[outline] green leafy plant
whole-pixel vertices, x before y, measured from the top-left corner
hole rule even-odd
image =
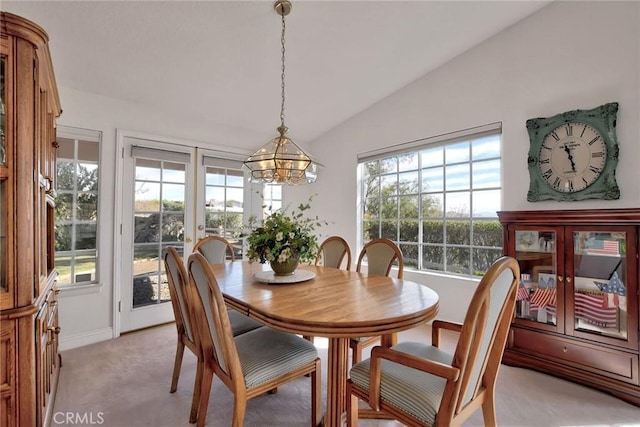
[[[311,208],[311,197],[308,203],[299,205],[297,209],[288,213],[286,208],[272,212],[262,221],[262,225],[255,227],[255,217],[249,222],[252,230],[247,239],[249,247],[247,254],[250,260],[257,260],[261,263],[271,262],[273,261],[282,263],[296,258],[301,262],[310,262],[316,259],[318,248],[318,242],[315,233],[316,227],[320,227],[322,224],[317,217],[313,218],[306,216],[306,211]]]

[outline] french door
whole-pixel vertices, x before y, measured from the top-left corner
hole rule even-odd
[[[212,150],[198,149],[197,185],[196,238],[197,240],[209,235],[220,235],[229,241],[233,247],[235,259],[241,259],[244,254],[244,241],[242,237],[245,233],[246,224],[250,215],[255,214],[252,210],[252,206],[259,206],[260,188],[249,184],[242,169],[242,161],[238,158],[229,157],[229,153],[222,154]]]
[[[207,235],[221,235],[231,242],[235,249],[236,260],[244,255],[242,233],[250,215],[260,215],[262,203],[262,186],[249,184],[241,168],[245,154],[202,149],[184,144],[123,135],[119,140],[122,157],[121,177],[122,205],[120,221],[120,251],[116,253],[116,265],[120,268],[116,277],[120,292],[116,299],[119,322],[115,329],[121,333],[172,321],[174,317],[170,300],[167,278],[162,259],[162,251],[168,246],[175,247],[184,260],[191,254],[195,241]]]
[[[190,254],[192,249],[195,187],[195,148],[137,138],[125,137],[123,148],[121,251],[121,268],[120,331],[124,332],[167,322],[174,320],[166,274],[162,258],[162,250],[168,246],[174,246],[181,255]]]

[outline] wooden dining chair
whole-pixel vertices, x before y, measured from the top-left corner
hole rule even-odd
[[[371,241],[366,244],[361,251],[358,257],[356,271],[360,273],[362,268],[365,258],[367,262],[367,275],[376,275],[389,276],[392,268],[394,264],[398,266],[397,278],[403,279],[403,267],[404,265],[402,252],[396,244],[389,239],[379,238]],[[371,337],[350,338],[350,347],[352,350],[352,364],[354,365],[362,360],[362,353],[363,349],[380,341],[380,336],[375,336]],[[396,341],[396,334],[392,334],[392,343]]]
[[[210,392],[213,376],[216,375],[234,395],[233,416],[232,427],[242,427],[248,400],[273,389],[280,385],[306,375],[311,376],[311,425],[315,427],[321,424],[321,366],[317,351],[314,345],[296,335],[282,332],[266,327],[259,328],[238,336],[233,336],[227,311],[223,297],[209,263],[200,253],[194,253],[188,258],[189,286],[194,288],[194,303],[204,363],[200,386],[197,421],[197,426],[205,426]]]
[[[192,251],[201,253],[211,264],[223,264],[228,258],[233,262],[235,259],[234,250],[230,242],[222,236],[214,235],[206,236],[198,241]]]
[[[478,408],[482,408],[485,426],[496,426],[495,399],[495,385],[511,322],[513,316],[520,273],[517,261],[510,257],[503,257],[495,261],[481,280],[473,296],[462,324],[434,320],[432,328],[432,345],[406,341],[389,348],[375,346],[369,359],[352,366],[347,386],[347,427],[356,426],[358,421],[358,399],[366,401],[373,410],[378,411],[379,417],[393,418],[409,426],[441,426],[460,425]],[[441,328],[460,333],[454,354],[439,349]]]
[[[330,236],[323,241],[319,247],[318,254],[315,261],[315,265],[321,265],[325,267],[340,268],[346,256],[346,261],[345,270],[350,271],[351,265],[351,251],[347,242],[342,237],[336,236]]]
[[[170,392],[174,393],[177,388],[185,346],[197,357],[197,370],[201,371],[203,362],[197,328],[194,327],[198,318],[194,319],[193,296],[189,295],[188,276],[181,257],[177,250],[173,247],[168,247],[163,250],[163,258],[177,331],[177,346]],[[262,324],[235,310],[230,310],[229,315],[233,334],[238,335],[262,327]],[[190,416],[190,422],[196,422],[197,406],[195,400],[193,401]],[[196,376],[196,387],[198,387],[198,376]],[[193,390],[195,395],[197,390]]]

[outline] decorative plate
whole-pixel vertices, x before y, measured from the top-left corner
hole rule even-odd
[[[263,271],[255,273],[254,276],[256,280],[264,283],[273,284],[286,284],[297,283],[309,280],[315,277],[315,272],[299,269],[292,274],[283,276],[275,275],[273,271]]]

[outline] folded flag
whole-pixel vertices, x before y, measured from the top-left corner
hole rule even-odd
[[[594,280],[595,285],[597,286],[599,290],[605,293],[609,294],[613,294],[613,300],[610,305],[607,298],[604,302],[604,306],[611,306],[618,307],[620,304],[619,296],[623,296],[622,297],[626,296],[626,288],[624,284],[617,274],[617,271],[615,271],[608,282],[603,282]]]
[[[576,292],[574,295],[575,309],[575,317],[595,325],[603,327],[617,327],[617,307],[606,307],[605,295],[596,295],[580,292]]]

